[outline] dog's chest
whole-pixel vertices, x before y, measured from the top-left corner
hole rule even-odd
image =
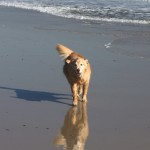
[[[85,82],[85,80],[83,79],[81,79],[77,82],[81,85],[83,85]]]

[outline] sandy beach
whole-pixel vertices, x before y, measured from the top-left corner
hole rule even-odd
[[[34,11],[7,7],[0,7],[0,107],[0,150],[49,150],[66,149],[71,150],[75,149],[84,150],[150,150],[150,48],[150,32],[149,25],[144,25],[105,23],[91,25],[77,20],[58,17]],[[69,86],[62,72],[63,63],[56,52],[55,47],[57,43],[61,43],[84,55],[90,61],[92,68],[92,76],[88,96],[88,104],[79,103],[79,107],[71,107],[72,99]]]

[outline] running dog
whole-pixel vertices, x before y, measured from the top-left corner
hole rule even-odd
[[[56,47],[56,49],[58,52],[60,56],[61,56],[65,63],[64,64],[63,71],[71,87],[72,94],[73,98],[73,103],[72,103],[75,107],[78,103],[79,98],[80,99],[84,102],[87,102],[87,94],[90,80],[91,74],[91,68],[89,63],[87,59],[81,55],[66,47],[60,44],[59,43]]]

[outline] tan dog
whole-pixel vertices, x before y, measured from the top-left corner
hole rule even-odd
[[[63,69],[63,71],[71,87],[71,89],[73,96],[73,104],[74,106],[77,105],[78,101],[78,97],[79,99],[81,95],[82,101],[86,102],[87,100],[87,95],[89,84],[91,74],[91,70],[90,65],[87,59],[86,59],[81,55],[64,46],[60,44],[59,43],[56,47],[57,50],[59,54],[65,62]]]

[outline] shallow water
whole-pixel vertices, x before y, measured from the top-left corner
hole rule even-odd
[[[18,0],[0,0],[0,5],[16,7],[25,9],[29,9],[39,11],[45,13],[52,14],[58,16],[69,18],[73,18],[81,20],[85,20],[89,22],[90,23],[100,23],[101,21],[110,22],[127,23],[146,24],[150,24],[150,1],[148,0],[106,0],[92,0],[94,1],[86,0],[54,0]]]

